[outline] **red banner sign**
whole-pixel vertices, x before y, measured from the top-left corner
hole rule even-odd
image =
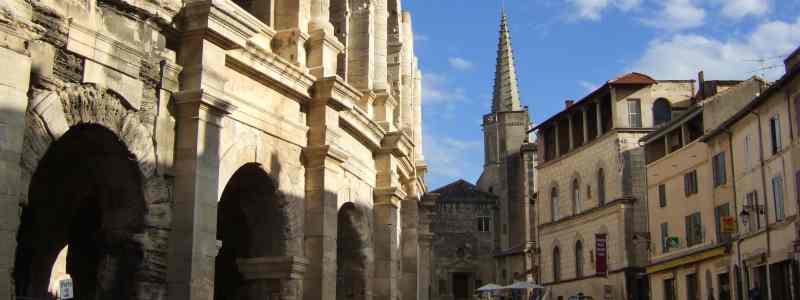
[[[598,276],[607,276],[607,234],[596,234],[595,238],[596,242],[595,252],[596,272]]]

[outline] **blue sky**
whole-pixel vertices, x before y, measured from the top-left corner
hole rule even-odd
[[[782,66],[757,71],[763,64],[751,60],[764,59],[767,67],[783,63],[781,58],[800,45],[800,0],[506,0],[523,105],[530,107],[534,121],[540,121],[562,109],[565,99],[579,99],[604,82],[628,71],[644,72],[658,79],[694,79],[699,70],[704,70],[707,79],[741,79],[760,74],[774,80],[783,73]],[[480,124],[481,118],[490,108],[501,0],[405,0],[404,9],[412,11],[416,50],[423,74],[423,92],[424,152],[429,165],[428,184],[431,190],[460,178],[475,182],[480,174],[483,163],[483,138]]]

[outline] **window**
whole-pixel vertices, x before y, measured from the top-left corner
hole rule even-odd
[[[559,205],[558,192],[558,188],[554,186],[551,190],[551,213],[552,221],[557,221],[559,218]]]
[[[779,116],[777,115],[770,119],[770,135],[772,144],[771,145],[772,155],[776,154],[781,151],[782,146],[781,142],[780,123]]]
[[[553,251],[553,282],[557,282],[561,280],[561,273],[560,266],[561,268],[560,252],[558,247],[555,247]]]
[[[687,299],[690,300],[698,300],[700,299],[699,294],[699,285],[697,275],[695,272],[694,274],[690,274],[686,275],[686,283]]]
[[[730,216],[730,205],[726,203],[715,208],[715,222],[716,236],[717,242],[728,242],[731,237],[731,233],[722,232],[722,222],[724,218]]]
[[[659,207],[666,207],[667,203],[667,201],[666,197],[667,197],[666,193],[666,189],[665,184],[659,184],[658,187],[658,191]]]
[[[661,244],[662,254],[665,253],[669,252],[669,238],[668,223],[662,223],[660,224]]]
[[[663,283],[664,291],[664,299],[667,300],[677,300],[676,295],[675,279],[673,278],[669,278],[671,279],[665,279]]]
[[[685,196],[689,196],[698,192],[697,176],[697,172],[695,169],[684,175],[684,186]]]
[[[478,217],[477,221],[478,231],[481,232],[490,232],[491,230],[491,218],[489,217]]]
[[[772,190],[774,203],[775,215],[775,219],[779,222],[785,220],[784,201],[783,184],[783,180],[781,176],[776,176],[772,178]]]
[[[753,156],[751,154],[751,138],[748,134],[745,138],[744,142],[745,158],[746,164],[748,169],[752,168],[753,163],[755,160]]]
[[[579,214],[581,211],[581,202],[580,187],[579,183],[577,179],[575,179],[572,183],[573,214]]]
[[[606,200],[605,185],[604,172],[602,168],[601,167],[598,171],[597,178],[597,194],[599,206],[601,206],[605,205]]]
[[[629,126],[632,128],[642,128],[641,109],[641,101],[638,99],[627,99],[628,112]]]
[[[701,214],[698,212],[685,217],[686,237],[687,247],[691,247],[698,244],[702,242],[703,238],[701,218]]]
[[[759,226],[760,228],[758,219],[759,218],[759,214],[755,208],[758,203],[758,195],[756,190],[746,193],[745,205],[745,209],[749,210],[749,214],[748,218],[747,223],[748,232],[754,232]]]
[[[713,178],[714,186],[716,187],[722,185],[726,183],[726,170],[725,153],[721,152],[713,156],[712,160]]]
[[[667,122],[671,120],[671,106],[668,100],[663,98],[660,98],[655,101],[652,109],[653,113],[653,125],[656,126]]]
[[[583,277],[583,266],[584,262],[583,257],[583,250],[582,241],[578,240],[575,245],[575,251],[576,273],[576,278],[580,278]]]

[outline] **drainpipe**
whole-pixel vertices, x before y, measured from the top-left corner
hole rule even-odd
[[[734,208],[733,210],[734,214],[738,214],[738,204],[736,182],[736,178],[735,159],[733,145],[733,138],[732,140],[733,133],[729,129],[725,128],[724,131],[728,136],[729,148],[731,159],[731,172],[732,188],[734,196],[733,204]],[[739,273],[745,267],[742,265],[741,246],[741,238],[739,235],[736,240],[737,258],[737,262]],[[736,282],[737,277],[741,282],[742,278],[742,274],[734,274],[734,283],[733,284],[737,294],[737,299],[744,299],[740,293],[745,294],[744,291],[740,291],[739,287],[742,286]],[[737,229],[739,223],[737,217]]]
[[[770,232],[769,213],[769,206],[767,198],[767,187],[765,170],[764,148],[762,127],[761,116],[757,111],[754,110],[749,112],[757,116],[759,143],[759,154],[760,168],[762,180],[762,188],[763,192],[766,229],[766,239],[767,249],[766,254],[767,260],[765,263],[767,283],[762,283],[762,286],[766,284],[767,295],[767,299],[771,299],[771,287],[769,284],[770,280],[770,269],[769,258],[771,255]],[[758,206],[756,203],[756,209]]]

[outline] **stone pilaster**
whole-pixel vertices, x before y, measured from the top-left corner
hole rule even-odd
[[[341,163],[347,159],[346,154],[335,145],[341,133],[338,132],[339,112],[353,107],[352,100],[361,97],[338,77],[330,77],[316,82],[314,88],[314,97],[309,105],[307,118],[309,127],[308,140],[309,147],[304,150],[306,165],[306,193],[305,240],[304,244],[306,256],[309,260],[308,272],[304,281],[304,300],[336,299],[336,270],[338,194],[341,174]]]
[[[419,197],[414,187],[413,191],[409,191],[408,195],[402,203],[401,217],[402,227],[401,245],[402,255],[402,281],[401,288],[403,299],[416,299],[419,285],[420,252],[418,228],[419,220]],[[413,179],[410,185],[415,186],[417,181]]]
[[[237,264],[242,275],[244,282],[240,292],[242,296],[248,299],[269,299],[298,300],[302,299],[303,291],[303,279],[308,263],[306,259],[294,256],[287,256],[283,257],[264,257],[241,259],[237,259]]]
[[[184,68],[180,74],[181,90],[173,95],[177,109],[174,164],[175,180],[175,202],[172,208],[172,221],[169,241],[167,278],[169,299],[211,300],[214,294],[214,262],[219,249],[216,238],[221,126],[224,117],[235,109],[224,97],[226,50],[244,47],[248,40],[259,32],[258,21],[253,17],[241,13],[241,8],[229,2],[209,1],[192,1],[184,7],[180,24],[181,38],[177,61]]]
[[[14,299],[11,275],[15,258],[16,238],[20,220],[20,197],[24,192],[20,190],[20,186],[28,186],[19,182],[21,154],[26,125],[26,112],[28,105],[28,94],[32,62],[25,49],[27,38],[21,28],[16,28],[12,25],[6,26],[6,24],[15,24],[13,18],[11,23],[0,24],[0,40],[4,41],[0,49],[0,65],[4,66],[4,72],[0,73],[0,106],[0,242],[0,299]],[[16,13],[23,15],[30,15],[30,5],[12,0],[0,5],[0,10],[5,5],[10,5],[18,11],[11,10],[12,16]],[[17,20],[21,24],[25,24],[29,20]]]
[[[419,223],[418,230],[419,250],[418,293],[417,300],[431,300],[431,289],[433,272],[432,247],[433,234],[431,231],[430,225],[435,212],[435,208],[436,194],[425,194],[422,198],[419,211]]]
[[[344,45],[340,43],[333,33],[320,28],[312,31],[310,37],[307,42],[308,50],[307,65],[311,74],[318,78],[323,78],[337,75],[337,68],[338,56],[344,49]]]
[[[374,18],[373,22],[374,30],[372,34],[372,38],[374,41],[374,78],[373,76],[374,84],[373,90],[390,90],[388,79],[388,0],[374,0],[375,8]]]
[[[386,90],[376,91],[376,96],[374,104],[375,108],[374,113],[374,119],[382,128],[388,132],[396,131],[396,126],[395,111],[398,105],[397,100]]]
[[[351,10],[349,32],[347,37],[348,41],[347,51],[347,81],[353,86],[362,91],[370,91],[374,88],[373,81],[376,65],[374,46],[374,40],[372,36],[374,32],[374,6],[371,1],[363,0],[351,1]]]
[[[374,219],[373,224],[375,263],[374,285],[373,290],[374,299],[402,299],[399,285],[400,281],[401,267],[399,255],[399,237],[398,229],[402,228],[399,212],[402,199],[406,196],[398,187],[391,187],[389,188],[377,189],[374,196],[375,202],[373,210]]]
[[[273,51],[278,55],[299,67],[304,68],[307,61],[307,55],[305,47],[307,41],[309,37],[308,30],[308,23],[311,11],[311,0],[275,0],[275,18],[274,27],[277,32],[272,42]]]

